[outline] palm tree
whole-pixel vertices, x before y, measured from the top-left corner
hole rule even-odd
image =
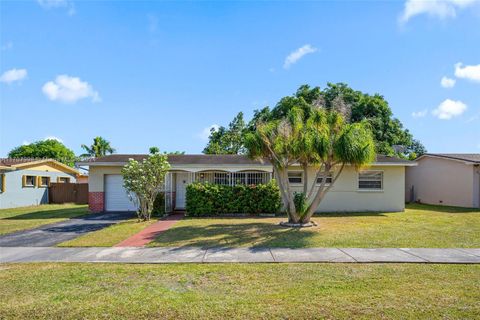
[[[300,108],[295,106],[291,108],[284,117],[257,124],[255,131],[247,134],[246,139],[246,146],[251,157],[256,158],[267,158],[272,163],[283,201],[289,217],[289,224],[302,224],[309,223],[311,217],[342,172],[346,164],[358,168],[367,165],[375,159],[374,142],[371,131],[366,123],[348,123],[343,113],[334,108],[328,110],[322,107],[311,105],[310,109]],[[298,195],[293,195],[291,191],[288,176],[288,167],[295,164],[300,164],[306,173],[306,167],[315,167],[315,179],[310,183],[304,178],[303,182],[302,206],[297,201]],[[322,182],[316,189],[317,179]],[[327,177],[332,181],[327,183]]]
[[[98,136],[93,139],[93,143],[89,148],[87,145],[83,144],[80,146],[87,152],[81,155],[83,157],[101,157],[106,155],[115,153],[115,149],[111,147],[110,142],[105,139],[102,137]]]

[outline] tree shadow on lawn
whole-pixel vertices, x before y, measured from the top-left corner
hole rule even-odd
[[[371,212],[327,212],[315,213],[312,219],[314,222],[315,218],[325,218],[354,217],[365,217],[369,216],[376,217],[388,217],[385,212],[369,211]],[[390,212],[393,213],[398,213],[400,214],[404,212]]]
[[[406,209],[415,210],[430,211],[446,213],[480,213],[480,209],[478,208],[455,207],[454,206],[432,205],[428,204],[412,203],[406,205]]]
[[[36,219],[34,220],[43,219],[68,218],[78,217],[83,216],[89,214],[87,206],[82,207],[72,208],[63,208],[47,210],[39,210],[28,212],[29,213],[20,214],[3,218],[0,217],[0,220],[17,220]]]
[[[158,234],[149,246],[189,247],[200,247],[204,249],[219,247],[290,247],[300,248],[308,246],[309,240],[319,231],[312,228],[285,228],[273,222],[252,222],[248,223],[239,223],[233,224],[217,223],[201,226],[194,226],[194,225],[174,227]]]

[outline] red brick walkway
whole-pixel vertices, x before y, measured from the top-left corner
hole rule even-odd
[[[162,232],[167,230],[184,217],[184,213],[178,213],[168,216],[165,220],[161,220],[149,226],[138,233],[123,241],[114,246],[116,247],[142,247],[154,240],[158,233]]]

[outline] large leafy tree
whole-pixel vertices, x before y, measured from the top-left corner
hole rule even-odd
[[[88,146],[84,144],[81,145],[81,148],[87,152],[85,153],[80,156],[85,157],[99,157],[115,153],[115,149],[109,144],[111,143],[102,137],[98,136],[93,139],[93,142],[91,146]]]
[[[283,98],[272,112],[276,117],[265,121],[258,121],[255,125],[255,130],[247,133],[245,137],[245,142],[249,155],[255,158],[267,158],[272,163],[283,201],[291,224],[304,224],[309,223],[312,216],[327,193],[335,183],[346,165],[351,165],[357,168],[370,164],[375,159],[374,142],[368,122],[348,123],[343,101],[333,102],[334,108],[327,109],[325,104],[321,100],[306,98],[301,95]],[[305,172],[308,167],[315,168],[315,176],[314,181],[303,180],[303,193],[293,195],[288,178],[288,167],[295,164],[300,164]],[[317,180],[321,181],[319,188],[315,187]],[[327,178],[331,178],[331,182],[327,184]]]
[[[206,147],[204,148],[203,153],[208,154],[241,154],[245,153],[244,142],[244,138],[246,126],[244,119],[243,113],[239,112],[232,121],[227,128],[222,126],[216,130],[212,129],[209,137],[209,141]]]
[[[124,187],[129,193],[130,198],[139,208],[137,212],[138,218],[144,221],[150,220],[154,205],[155,200],[157,196],[161,191],[161,187],[164,183],[166,175],[170,167],[166,154],[160,154],[158,150],[154,150],[149,157],[141,162],[131,159],[129,161],[122,169]]]
[[[404,129],[402,124],[399,119],[394,118],[388,103],[383,96],[378,94],[370,95],[354,90],[344,83],[335,84],[329,83],[322,93],[327,108],[331,108],[333,101],[339,97],[345,100],[351,111],[351,122],[367,121],[371,126],[375,141],[377,152],[386,155],[395,155],[403,157],[414,158],[421,155],[426,152],[425,148],[419,141],[414,139],[408,129]],[[308,91],[309,86],[302,86],[301,89]]]
[[[344,83],[334,84],[330,83],[322,90],[318,87],[311,87],[307,85],[301,86],[293,96],[284,97],[272,110],[268,107],[255,111],[252,120],[247,124],[242,137],[242,143],[244,143],[246,133],[254,131],[258,122],[264,122],[269,120],[280,119],[286,116],[291,109],[296,107],[301,109],[308,113],[310,105],[322,105],[329,111],[335,103],[337,108],[341,109],[346,121],[350,123],[356,123],[365,121],[370,124],[374,139],[377,152],[381,154],[396,156],[413,159],[425,153],[426,149],[419,141],[414,139],[411,133],[403,127],[402,123],[394,117],[387,101],[379,94],[371,95],[358,91],[354,90]],[[220,132],[218,136],[224,136],[225,132]],[[210,142],[217,137],[211,136]]]
[[[47,158],[54,159],[70,166],[74,166],[75,156],[74,152],[59,141],[54,139],[46,139],[48,140],[39,141],[17,147],[11,150],[8,155],[11,158]]]

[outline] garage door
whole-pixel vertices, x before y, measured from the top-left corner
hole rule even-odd
[[[136,211],[137,209],[133,202],[130,199],[126,191],[123,186],[123,179],[122,175],[105,175],[105,211]]]

